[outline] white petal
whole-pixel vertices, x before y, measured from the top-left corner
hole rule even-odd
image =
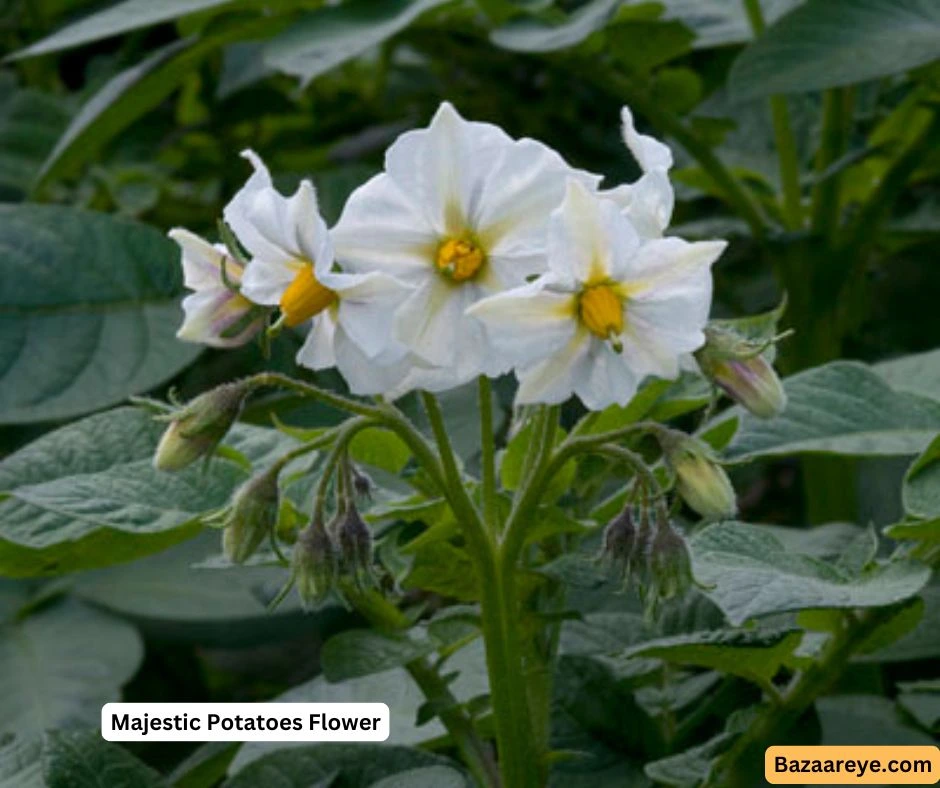
[[[673,165],[673,157],[670,148],[652,137],[641,134],[636,131],[631,111],[626,106],[621,109],[622,135],[625,143],[644,172],[649,172],[655,170],[669,170]]]
[[[589,373],[585,377],[577,379],[575,383],[575,392],[588,410],[599,411],[613,404],[626,405],[635,395],[640,379],[621,353],[616,353],[608,343],[592,338],[591,343]]]
[[[379,273],[361,275],[333,274],[323,283],[339,292],[338,321],[352,341],[370,358],[375,358],[391,350],[401,348],[399,355],[404,355],[404,348],[395,338],[394,327],[395,311],[408,297],[411,290],[393,278]]]
[[[574,393],[578,381],[589,373],[589,355],[591,334],[583,330],[577,332],[560,352],[550,358],[528,367],[521,368],[516,372],[520,382],[516,397],[516,404],[558,404],[564,402]]]
[[[305,263],[295,262],[288,263],[280,262],[271,262],[262,258],[255,258],[246,266],[242,279],[241,289],[243,294],[252,301],[258,304],[277,306],[285,289],[289,286]]]
[[[696,299],[704,297],[710,302],[711,292],[711,267],[728,245],[723,241],[707,241],[690,243],[677,238],[666,238],[647,241],[627,263],[627,270],[621,279],[628,282],[632,299],[648,300],[686,296]]]
[[[537,281],[528,285],[479,301],[467,310],[467,314],[482,321],[486,327],[489,341],[498,352],[505,353],[514,364],[530,365],[562,350],[578,330],[575,294],[546,290],[544,281]]]
[[[254,306],[244,298],[223,287],[218,287],[211,289],[202,289],[183,299],[184,320],[176,335],[184,340],[222,348],[239,346],[248,342],[261,328],[264,318],[260,315],[249,323],[248,316]],[[222,335],[243,324],[242,328],[235,335],[222,337]]]
[[[315,316],[312,320],[308,334],[296,357],[298,364],[314,370],[326,369],[336,365],[336,359],[334,351],[334,336],[336,329],[336,324],[331,310],[328,309]]]
[[[569,180],[564,202],[553,215],[549,229],[549,242],[548,261],[550,270],[563,281],[589,282],[610,278],[621,279],[622,260],[629,258],[639,246],[640,240],[632,226],[619,212],[617,205],[610,200],[600,198],[577,181]]]
[[[409,281],[419,281],[431,269],[440,239],[433,228],[424,217],[412,194],[407,194],[385,173],[374,177],[354,191],[347,200],[339,221],[331,233],[336,249],[336,257],[345,270],[362,273],[373,271],[382,271]]]
[[[213,245],[191,232],[183,228],[173,228],[167,235],[181,247],[182,253],[181,258],[185,286],[192,290],[213,289],[223,285],[221,271],[222,259],[227,256],[225,247],[219,244]],[[234,283],[239,283],[243,269],[238,263],[229,258],[226,263],[226,276]]]
[[[665,171],[655,170],[644,174],[639,180],[632,184],[619,186],[611,190],[600,192],[601,196],[614,200],[642,238],[648,239],[661,237],[671,219],[674,206],[674,192]]]
[[[350,338],[341,322],[337,327],[334,337],[334,345],[337,367],[348,385],[352,393],[360,395],[371,395],[382,394],[391,400],[405,392],[401,390],[402,383],[414,365],[414,360],[405,352],[397,358],[370,358],[365,355],[359,345]]]

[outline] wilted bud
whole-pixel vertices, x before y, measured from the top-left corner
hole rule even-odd
[[[647,583],[641,591],[647,610],[647,615],[652,615],[660,603],[685,593],[693,582],[690,553],[682,534],[669,522],[664,513],[657,518],[656,527],[648,543],[646,553]]]
[[[373,542],[371,532],[354,505],[350,505],[337,527],[336,533],[340,556],[340,565],[343,571],[350,574],[359,582],[363,577],[371,578],[372,574],[373,552]]]
[[[638,537],[638,530],[633,519],[632,505],[628,503],[620,513],[607,524],[604,533],[603,557],[620,570],[622,577],[628,578],[634,561],[642,556],[643,548]]]
[[[264,538],[272,533],[277,524],[279,505],[278,474],[273,468],[251,478],[236,491],[223,520],[223,552],[233,563],[242,563],[254,553]]]
[[[201,395],[173,414],[170,425],[161,438],[154,456],[154,466],[160,470],[173,471],[182,469],[202,457],[209,455],[223,439],[239,415],[250,388],[243,382],[237,382],[222,385]]]
[[[760,344],[742,339],[732,332],[706,328],[706,343],[695,355],[702,372],[732,399],[760,418],[772,418],[781,412],[786,404],[786,396],[781,382],[770,363],[760,352]]]
[[[677,439],[663,441],[666,460],[676,475],[676,490],[685,502],[702,517],[712,520],[729,519],[737,513],[735,491],[725,471],[715,459],[709,447],[691,438],[682,436]]]
[[[325,598],[335,584],[337,573],[337,553],[334,544],[321,520],[316,519],[300,533],[294,546],[291,562],[292,577],[304,607],[309,609]]]
[[[352,472],[353,486],[355,491],[358,496],[370,499],[374,488],[374,485],[370,477],[362,471],[352,466],[351,468]]]

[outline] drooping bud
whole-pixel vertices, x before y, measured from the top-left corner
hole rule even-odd
[[[372,492],[374,488],[374,484],[368,475],[356,467],[351,465],[353,488],[358,496],[371,500]]]
[[[676,474],[676,490],[685,502],[702,517],[711,520],[729,519],[735,515],[737,510],[735,493],[727,474],[715,458],[710,448],[701,442],[677,432],[670,431],[665,438],[660,438],[666,461]]]
[[[292,578],[305,609],[310,609],[323,600],[333,588],[336,582],[338,558],[336,548],[321,519],[315,518],[298,536],[291,558],[291,568]]]
[[[171,423],[159,441],[154,458],[154,466],[160,470],[171,471],[180,470],[202,457],[210,455],[225,436],[237,418],[249,391],[249,387],[244,381],[221,385],[199,396],[170,416]]]
[[[276,527],[279,507],[278,473],[274,467],[252,477],[236,491],[223,519],[223,552],[233,563],[242,563],[254,553],[265,537],[269,536]]]
[[[641,595],[645,604],[648,616],[654,614],[660,603],[685,593],[693,582],[690,553],[684,537],[670,522],[663,511],[657,517],[655,528],[647,545],[646,556],[647,582],[641,590]]]
[[[772,418],[782,412],[786,405],[786,395],[781,382],[769,361],[762,353],[768,343],[749,340],[728,329],[709,325],[705,330],[706,344],[696,352],[695,356],[704,375],[720,388],[732,399],[760,418]]]
[[[634,562],[642,556],[643,548],[633,516],[633,505],[629,502],[618,515],[609,521],[604,531],[603,540],[603,557],[619,570],[622,578],[629,579]]]
[[[336,529],[336,533],[340,556],[340,565],[342,572],[350,574],[357,582],[372,579],[373,550],[373,541],[371,532],[354,505],[350,504]]]

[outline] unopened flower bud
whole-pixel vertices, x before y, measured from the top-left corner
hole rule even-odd
[[[340,555],[340,564],[343,570],[351,575],[359,582],[363,577],[370,578],[372,574],[373,552],[373,541],[371,532],[354,505],[350,505],[338,526],[336,532]]]
[[[729,397],[760,418],[772,418],[782,412],[786,405],[786,395],[781,382],[772,366],[760,351],[760,345],[740,338],[728,331],[706,328],[707,342],[695,355],[703,374],[726,393]]]
[[[336,583],[338,555],[332,540],[321,520],[316,519],[299,534],[292,553],[291,564],[292,578],[305,609],[309,609],[324,599]]]
[[[652,617],[661,603],[685,593],[693,582],[690,554],[685,540],[681,534],[669,521],[664,512],[661,512],[656,521],[656,526],[646,547],[646,584],[639,589],[646,608],[647,617]]]
[[[638,537],[638,530],[634,522],[632,510],[632,505],[628,503],[621,512],[608,523],[604,532],[603,557],[609,561],[619,569],[622,577],[629,578],[633,563],[642,553],[643,549]]]
[[[370,499],[374,488],[374,485],[370,477],[366,473],[354,467],[352,469],[353,486],[355,491],[358,496]]]
[[[683,436],[677,439],[663,440],[663,446],[666,460],[676,475],[676,490],[685,502],[702,517],[711,520],[729,519],[735,515],[737,510],[735,493],[727,474],[714,457],[709,447],[694,439]]]
[[[277,524],[279,504],[278,473],[272,468],[251,478],[236,491],[223,520],[223,552],[233,563],[242,563],[254,553],[265,537],[272,533]]]
[[[249,390],[244,381],[222,385],[201,395],[173,414],[170,425],[161,437],[154,456],[154,465],[158,470],[173,471],[182,469],[200,458],[211,454],[228,432],[238,416]]]

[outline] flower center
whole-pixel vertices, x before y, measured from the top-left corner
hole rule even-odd
[[[321,312],[335,302],[337,297],[335,292],[319,283],[314,274],[312,264],[305,264],[298,272],[293,280],[284,291],[280,300],[280,307],[284,315],[286,325],[292,327],[300,324]]]
[[[445,276],[457,282],[461,282],[473,278],[484,264],[486,258],[482,249],[471,240],[451,238],[440,245],[437,251],[435,263],[439,271]]]
[[[610,339],[614,349],[619,353],[623,346],[617,338],[623,331],[624,326],[623,299],[610,285],[604,284],[590,286],[581,292],[578,305],[580,322],[594,335],[604,340]]]

